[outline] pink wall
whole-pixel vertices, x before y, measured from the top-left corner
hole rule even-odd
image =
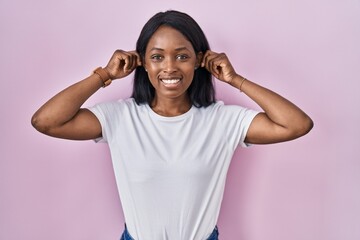
[[[277,0],[270,1],[252,0],[237,1],[225,0],[215,2],[186,0],[128,1],[111,0],[97,1],[75,0],[70,1],[20,0],[0,0],[0,72],[2,85],[0,89],[1,120],[0,169],[0,240],[75,240],[118,239],[123,227],[123,220],[107,146],[89,141],[81,142],[53,139],[37,133],[30,125],[30,116],[44,101],[61,89],[87,76],[95,67],[105,64],[115,48],[133,49],[141,27],[155,12],[172,8],[187,12],[197,20],[207,34],[213,50],[227,53],[238,71],[250,79],[281,93],[302,107],[315,120],[315,127],[309,135],[296,141],[281,144],[239,149],[231,166],[219,224],[221,239],[272,240],[360,240],[360,149],[359,145],[360,101],[360,1],[307,0],[299,1]],[[91,105],[96,102],[130,96],[131,79],[115,82],[110,88],[100,90],[86,105]],[[218,84],[218,97],[228,102],[255,107],[245,96],[230,87]]]

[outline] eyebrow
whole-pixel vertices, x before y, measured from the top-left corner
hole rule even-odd
[[[189,50],[188,51],[190,50],[188,48],[184,46],[185,47],[180,47],[175,49],[175,51]],[[161,51],[165,51],[165,50],[161,48],[154,47],[149,50],[151,51],[156,50]]]

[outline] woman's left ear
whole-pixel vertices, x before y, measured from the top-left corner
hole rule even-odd
[[[198,52],[197,55],[196,59],[195,70],[199,67],[200,67],[203,59],[203,53],[202,52]]]

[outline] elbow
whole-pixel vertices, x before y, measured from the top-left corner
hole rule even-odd
[[[294,132],[295,138],[301,137],[305,135],[310,132],[313,127],[314,127],[314,123],[312,119],[310,117],[306,116],[298,125],[295,131]]]
[[[305,120],[304,119],[303,128],[303,135],[304,135],[311,131],[314,126],[314,124],[313,120],[309,117],[307,116]]]
[[[310,132],[313,128],[314,127],[314,123],[312,119],[309,117],[308,118],[307,132],[306,133]]]
[[[46,134],[48,133],[50,128],[49,125],[44,117],[38,116],[40,115],[36,113],[32,116],[31,121],[31,125],[38,131],[42,133]]]

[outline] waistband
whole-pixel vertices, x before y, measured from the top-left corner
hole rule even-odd
[[[135,240],[130,234],[127,229],[126,225],[125,223],[125,228],[123,233],[120,239],[121,240]],[[218,240],[219,233],[218,228],[216,225],[213,231],[210,235],[206,240]]]

